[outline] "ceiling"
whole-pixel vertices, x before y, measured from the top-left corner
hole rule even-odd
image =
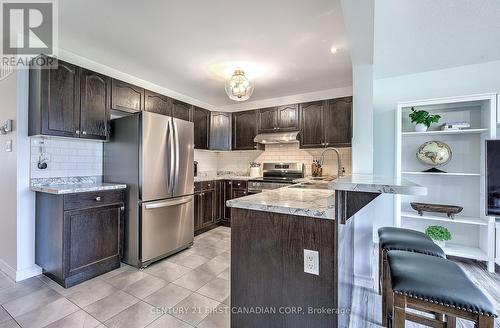
[[[500,0],[493,0],[385,0],[375,2],[374,72],[376,78],[382,78],[486,62],[500,60]]]
[[[195,2],[190,1],[156,0],[147,1],[117,0],[73,0],[59,2],[59,47],[70,52],[214,106],[226,106],[233,103],[225,94],[221,72],[233,66],[240,66],[254,76],[255,90],[251,100],[267,99],[343,87],[352,86],[351,63],[339,0],[242,1],[216,0]],[[329,52],[332,46],[338,48],[336,55]]]

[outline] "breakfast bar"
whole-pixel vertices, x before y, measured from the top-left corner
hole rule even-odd
[[[231,256],[231,327],[347,327],[350,315],[354,272],[354,215],[381,193],[404,194],[426,194],[425,188],[403,179],[378,177],[365,175],[350,175],[330,182],[327,187],[322,183],[299,184],[228,201],[227,205],[232,207]]]

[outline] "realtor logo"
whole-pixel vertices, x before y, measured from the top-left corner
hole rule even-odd
[[[57,50],[57,23],[56,0],[34,0],[28,1],[12,0],[8,1],[4,0],[0,0],[0,13],[1,21],[0,26],[1,32],[0,57],[1,61],[0,66],[0,80],[8,76],[16,68],[28,68],[33,58],[40,54],[54,55]]]
[[[5,1],[1,3],[2,11],[2,51],[3,55],[34,55],[42,53],[47,54],[52,54],[54,42],[54,28],[53,24],[54,16],[54,4],[52,1],[38,2],[19,2]]]

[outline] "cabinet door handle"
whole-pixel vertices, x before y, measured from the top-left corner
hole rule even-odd
[[[82,134],[85,135],[88,133],[85,131],[83,131]]]
[[[75,134],[79,135],[81,133],[79,132],[81,131],[77,130],[76,129]]]
[[[97,196],[95,199],[95,201],[100,202],[102,200],[101,196]]]
[[[124,205],[123,207],[122,205],[120,208],[120,211],[124,211],[125,209]]]

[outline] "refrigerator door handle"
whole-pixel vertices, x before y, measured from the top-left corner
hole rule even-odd
[[[167,142],[169,146],[168,162],[169,168],[168,174],[169,178],[168,191],[171,195],[173,193],[174,187],[174,164],[175,158],[174,160],[175,148],[174,139],[173,132],[174,134],[173,127],[171,120],[170,121],[169,119],[167,124],[169,133],[168,134],[168,138]]]
[[[189,197],[184,197],[177,199],[165,201],[155,202],[144,205],[146,209],[154,209],[166,207],[179,205],[187,203],[193,200],[193,196],[187,196]]]
[[[175,165],[174,178],[173,189],[177,186],[179,178],[180,170],[180,160],[179,155],[180,157],[179,150],[179,139],[177,125],[174,118],[173,125],[174,134],[175,142],[174,140],[175,154]]]

